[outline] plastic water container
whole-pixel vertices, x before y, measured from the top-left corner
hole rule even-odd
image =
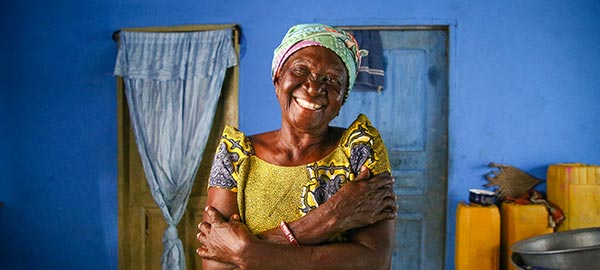
[[[475,204],[468,204],[461,202],[457,208],[456,219],[456,232],[455,269],[466,270],[498,270],[500,263],[499,259],[500,255],[500,238],[501,228],[499,208],[495,205],[487,206],[483,206]]]
[[[501,219],[501,262],[500,269],[505,270],[517,270],[518,268],[511,263],[511,246],[518,241],[528,238],[544,234],[552,233],[555,230],[549,226],[549,215],[545,206],[537,204],[521,205],[515,203],[503,202],[500,207]]]
[[[562,209],[565,215],[565,219],[562,224],[557,227],[557,231],[562,231],[600,226],[600,166],[577,163],[566,163],[550,165],[547,174],[547,196],[549,201],[555,204]]]

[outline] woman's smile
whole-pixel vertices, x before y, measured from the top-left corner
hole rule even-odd
[[[317,104],[309,101],[298,97],[294,98],[294,99],[299,106],[305,109],[312,110],[318,110],[322,108],[324,106],[319,104]]]

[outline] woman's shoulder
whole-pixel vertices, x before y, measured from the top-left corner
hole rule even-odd
[[[253,147],[248,137],[245,133],[241,131],[237,128],[229,125],[226,125],[223,130],[221,137],[221,144],[226,146],[228,152],[240,152],[244,155],[250,155],[254,153]]]
[[[222,133],[222,137],[236,138],[241,139],[245,139],[246,137],[245,133],[241,131],[236,127],[229,125],[225,125],[225,126]]]
[[[347,147],[357,143],[363,143],[371,141],[375,139],[380,139],[380,135],[378,130],[374,127],[366,115],[360,113],[351,125],[345,130],[340,141],[341,145]]]
[[[360,169],[363,165],[370,169],[372,174],[376,175],[385,172],[391,172],[386,148],[378,130],[373,126],[369,120],[364,114],[360,114],[354,122],[348,127],[343,136],[340,145],[349,159],[354,172],[358,173]]]

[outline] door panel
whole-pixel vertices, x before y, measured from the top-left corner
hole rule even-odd
[[[445,212],[447,185],[447,98],[448,94],[447,31],[434,29],[428,30],[381,31],[386,67],[385,89],[379,92],[357,91],[351,93],[339,116],[334,120],[333,125],[348,126],[360,112],[366,114],[380,132],[388,150],[393,175],[396,180],[394,189],[398,197],[397,202],[399,206],[396,228],[396,236],[393,258],[393,269],[444,269],[445,228]]]

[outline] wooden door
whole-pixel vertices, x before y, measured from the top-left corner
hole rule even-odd
[[[144,270],[161,270],[161,257],[163,249],[162,238],[167,225],[160,210],[154,201],[148,187],[130,123],[125,94],[123,80],[118,78],[117,83],[118,93],[117,97],[118,115],[118,162],[119,172],[118,176],[119,238],[119,269]],[[201,261],[194,251],[199,245],[196,239],[197,229],[197,224],[201,222],[207,194],[207,184],[213,157],[225,124],[238,126],[238,86],[239,70],[237,66],[227,70],[208,142],[194,183],[186,211],[178,226],[179,237],[182,241],[186,259],[186,269],[202,269]],[[177,28],[154,28],[149,30],[172,31],[193,31],[218,29],[213,26],[186,26]],[[234,30],[234,44],[239,55],[238,38],[238,33]],[[150,29],[139,29],[146,32]]]
[[[352,92],[334,124],[338,126],[347,126],[354,120],[358,113],[366,114],[381,134],[387,148],[392,168],[392,173],[396,180],[395,185],[399,208],[396,229],[395,247],[393,255],[393,269],[406,269],[417,270],[421,269],[436,270],[444,268],[445,229],[447,180],[448,70],[447,49],[448,33],[447,29],[405,29],[407,30],[381,31],[386,67],[386,77],[385,88],[380,92]]]

